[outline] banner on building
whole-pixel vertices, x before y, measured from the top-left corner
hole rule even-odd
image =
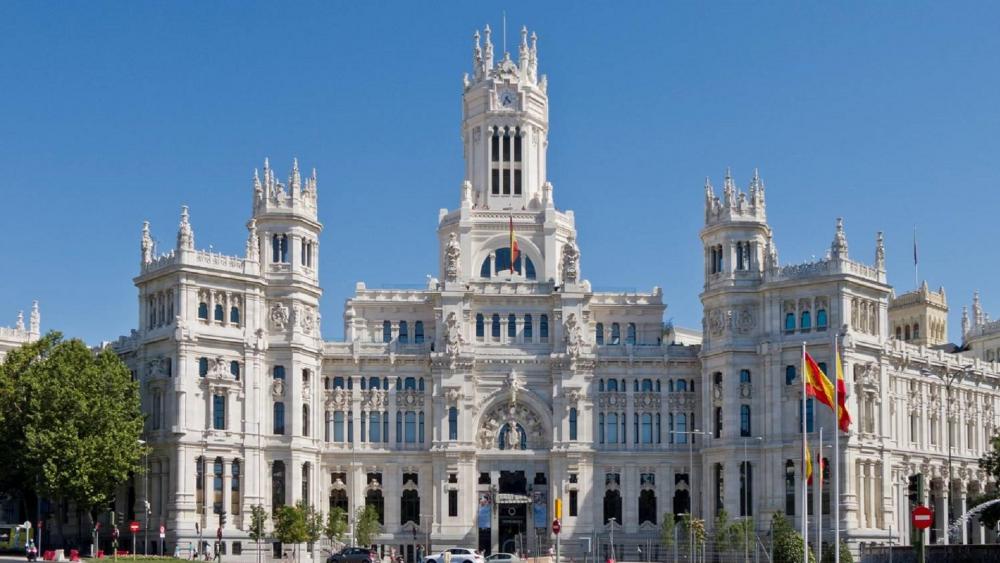
[[[478,528],[483,529],[491,528],[492,514],[492,503],[489,493],[481,493],[479,498],[478,519]]]
[[[547,494],[545,490],[536,490],[532,492],[532,502],[533,524],[535,528],[546,528],[549,524],[547,513]]]

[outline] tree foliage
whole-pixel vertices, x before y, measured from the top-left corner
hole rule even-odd
[[[793,527],[791,523],[782,513],[778,512],[774,516],[772,520],[774,563],[799,563],[803,560],[804,542],[802,537]],[[809,563],[815,563],[815,553],[809,549]]]
[[[37,341],[10,352],[0,367],[0,449],[13,453],[0,468],[0,490],[11,493],[34,491],[49,498],[67,500],[88,508],[107,504],[119,485],[144,469],[141,462],[145,449],[139,442],[144,422],[137,383],[132,380],[129,370],[108,347],[95,353],[80,340],[63,340],[61,333],[52,332]]]
[[[306,541],[313,544],[321,539],[324,529],[323,514],[313,506],[308,504],[301,500],[296,507],[303,512],[303,516],[305,523]]]
[[[674,536],[676,528],[675,517],[673,513],[669,512],[665,512],[662,517],[662,522],[660,528],[660,534],[661,544],[668,549],[674,545]]]
[[[297,544],[307,541],[307,529],[305,513],[302,509],[301,505],[291,506],[280,506],[275,513],[274,528],[274,535],[276,539],[284,544]]]
[[[841,539],[840,550],[840,563],[854,563],[853,557],[846,543]],[[834,559],[835,557],[835,552],[832,545],[824,546],[822,563],[835,563]]]
[[[1000,480],[1000,433],[990,438],[990,449],[979,461],[979,466],[989,474],[995,480]],[[995,503],[982,511],[979,515],[979,520],[988,528],[995,528],[1000,519],[1000,503]],[[1000,498],[1000,490],[977,495],[969,499],[969,507],[971,508],[983,503]]]
[[[359,508],[356,515],[355,534],[355,542],[357,546],[368,546],[373,544],[376,537],[381,532],[381,526],[376,508],[370,504]]]
[[[265,528],[266,522],[269,516],[266,510],[263,506],[258,504],[253,506],[251,510],[250,526],[248,532],[251,539],[256,542],[265,539]]]
[[[342,542],[348,528],[348,513],[339,506],[333,508],[328,515],[326,525],[324,531],[325,535],[333,542]]]
[[[720,552],[727,552],[732,548],[731,543],[731,537],[729,532],[730,524],[729,516],[727,511],[723,509],[718,511],[714,522],[715,542],[715,548]]]

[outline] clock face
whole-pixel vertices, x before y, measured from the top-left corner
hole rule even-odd
[[[500,91],[499,96],[499,101],[502,106],[510,108],[514,107],[516,105],[518,97],[516,92],[513,90],[506,89]]]

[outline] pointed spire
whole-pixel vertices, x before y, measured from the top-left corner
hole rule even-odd
[[[848,247],[843,225],[843,218],[837,217],[835,236],[831,245],[831,250],[830,254],[831,258],[836,260],[848,258]]]
[[[248,233],[248,237],[246,242],[245,257],[248,261],[259,262],[259,245],[255,218],[251,220],[247,223]]]
[[[177,246],[178,250],[194,250],[194,233],[189,221],[188,207],[186,205],[182,207],[177,239]]]
[[[292,197],[297,197],[301,189],[301,179],[297,156],[293,160],[293,166],[289,178],[289,188]]]
[[[476,30],[473,36],[474,40],[473,55],[473,72],[477,78],[481,76],[483,61],[483,54],[480,42],[480,35],[479,30]]]
[[[17,320],[15,325],[15,329],[19,331],[24,331],[25,329],[23,310],[18,312]]]
[[[141,256],[142,264],[149,264],[153,258],[153,241],[150,234],[150,225],[149,221],[144,221],[143,224],[141,239]]]
[[[970,331],[970,320],[967,306],[963,306],[962,308],[961,329],[963,342]]]
[[[879,231],[877,234],[877,242],[875,260],[875,265],[876,269],[884,271],[885,269],[885,260],[884,237],[883,232]]]
[[[731,169],[727,166],[724,182],[723,194],[725,201],[725,205],[730,208],[735,206],[736,200],[736,192],[731,173]]]
[[[40,313],[38,300],[33,300],[29,320],[29,333],[36,337],[40,335]]]
[[[975,290],[973,299],[972,310],[972,314],[974,326],[978,327],[984,324],[984,318],[983,311],[981,306],[979,290]]]
[[[489,25],[487,24],[484,29],[485,51],[484,64],[487,70],[487,71],[493,69],[493,45],[491,39],[491,30]]]
[[[767,234],[766,247],[765,266],[768,270],[777,268],[779,264],[778,259],[778,254],[776,246],[773,240],[772,234],[769,230]]]
[[[521,33],[521,40],[519,50],[519,58],[518,62],[522,69],[526,69],[528,66],[530,57],[528,43],[527,39],[528,33],[526,26],[522,26]]]

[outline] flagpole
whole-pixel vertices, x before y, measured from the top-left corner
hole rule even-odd
[[[915,288],[919,290],[920,284],[919,282],[918,267],[917,236],[917,231],[914,225],[913,236],[913,255],[914,261],[915,283]]]
[[[834,563],[840,563],[840,480],[839,476],[840,454],[839,444],[840,424],[840,372],[842,368],[842,362],[840,357],[838,335],[834,332],[834,360],[836,411],[836,427],[834,431],[834,464],[833,471],[834,487],[833,496],[835,500],[834,511]]]
[[[823,429],[822,425],[819,429],[817,455],[817,466],[819,470],[818,479],[816,479],[819,496],[816,513],[817,517],[817,533],[816,537],[817,547],[817,562],[822,561],[822,497],[823,485],[822,485],[824,469],[822,451],[823,453]]]
[[[802,492],[801,513],[802,523],[801,527],[803,539],[803,563],[809,563],[807,498],[808,490],[806,471],[808,462],[807,453],[806,389],[806,376],[807,372],[806,361],[806,343],[802,342],[801,367],[802,392],[801,409],[801,423],[802,437],[801,441],[802,459],[802,470],[801,474],[802,486]]]

